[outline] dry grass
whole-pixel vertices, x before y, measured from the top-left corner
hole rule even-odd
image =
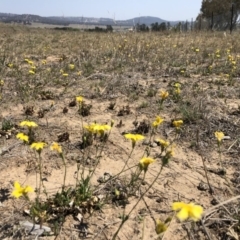
[[[37,29],[20,26],[0,25],[1,34],[0,59],[0,89],[1,101],[0,176],[0,235],[1,239],[31,239],[20,226],[21,221],[42,220],[43,226],[49,226],[56,236],[45,236],[40,238],[47,239],[112,239],[120,224],[125,222],[116,239],[238,239],[240,232],[239,197],[240,170],[239,166],[240,64],[240,37],[238,33],[225,36],[220,32],[213,33],[201,32],[184,34],[128,33],[99,34],[76,31],[68,32],[45,29]],[[39,125],[34,134],[35,141],[43,141],[49,145],[41,151],[42,172],[47,195],[40,195],[41,204],[39,212],[46,214],[43,218],[28,212],[35,203],[35,194],[29,195],[31,200],[13,199],[11,195],[14,180],[34,187],[36,183],[36,157],[33,150],[16,139],[15,134],[25,131],[18,123],[26,119],[34,121]],[[194,202],[204,208],[205,214],[200,222],[195,223],[191,221],[179,222],[171,209],[171,204],[176,201]],[[86,133],[82,127],[93,122],[110,125],[111,119],[115,122],[108,139],[88,139],[88,146],[84,147]],[[166,139],[174,145],[174,156],[155,181],[160,169],[162,157],[160,145],[153,141],[159,138]],[[59,141],[63,149],[67,170],[66,186],[74,192],[62,194],[61,188],[63,183],[64,165],[57,153],[50,151],[49,147],[53,141]],[[150,165],[146,175],[140,174],[135,182],[133,177],[139,161],[145,153],[157,160]],[[93,173],[85,195],[75,185],[77,168],[84,176]],[[137,143],[131,156],[131,143],[124,138],[124,133],[136,133],[145,135],[145,141]],[[172,218],[164,235],[158,236],[155,230],[156,219],[165,220],[168,216]],[[221,130],[226,136],[221,145],[220,156],[214,133]],[[80,112],[75,101],[75,96],[83,96],[86,109]],[[157,115],[164,117],[164,122],[153,132],[151,126]],[[56,192],[66,196],[66,203],[56,207]],[[183,119],[183,127],[176,133],[172,120]],[[160,90],[169,91],[169,96],[160,107]],[[74,208],[69,207],[69,201],[80,197]],[[175,83],[181,83],[180,94],[176,92]],[[127,221],[123,222],[128,212],[132,212]],[[126,171],[120,172],[128,159]],[[72,70],[69,64],[75,65]],[[138,205],[131,210],[139,200]]]

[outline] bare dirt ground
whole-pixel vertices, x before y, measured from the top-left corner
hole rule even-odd
[[[20,122],[27,119],[37,123],[38,127],[34,129],[36,142],[40,141],[48,144],[41,152],[43,179],[46,194],[42,193],[40,197],[42,203],[46,203],[38,213],[45,214],[42,220],[43,225],[51,227],[51,234],[41,235],[38,239],[111,239],[124,218],[131,210],[131,214],[115,239],[239,239],[240,228],[239,201],[239,127],[240,55],[239,36],[235,35],[224,37],[222,33],[156,34],[133,33],[129,34],[102,34],[75,32],[60,32],[52,30],[32,29],[7,25],[1,25],[0,67],[2,83],[0,87],[1,100],[0,177],[0,239],[33,239],[37,236],[29,235],[21,225],[22,220],[39,223],[40,217],[29,212],[36,199],[36,192],[29,194],[29,201],[23,198],[15,199],[11,196],[14,181],[36,188],[36,162],[39,156],[28,144],[24,144],[15,137],[18,132],[27,133],[27,129],[19,126]],[[77,166],[85,178],[94,170],[90,184],[89,197],[70,208],[71,199],[67,199],[65,205],[57,207],[53,200],[57,192],[61,193],[65,168],[63,162],[57,153],[49,149],[53,141],[61,144],[66,162],[67,175],[65,184],[67,188],[76,189]],[[195,223],[191,221],[180,222],[171,208],[172,203],[180,201],[187,203],[192,202],[202,206],[204,210],[202,220]],[[85,126],[94,122],[109,125],[113,119],[114,124],[106,142],[102,142],[97,138],[86,148],[82,147]],[[143,195],[145,191],[157,175],[162,165],[161,148],[156,142],[159,137],[172,142],[174,155],[164,168],[152,187]],[[157,160],[149,166],[145,179],[142,173],[134,186],[128,184],[138,166],[140,158],[147,155]],[[127,165],[127,169],[118,176],[132,150],[131,142],[124,137],[124,133],[136,133],[144,135],[145,139],[136,143]],[[82,96],[86,106],[91,106],[88,116],[81,116],[78,111],[78,103],[74,103],[76,96]],[[157,218],[163,220],[171,218],[166,232],[158,236],[155,230]],[[213,134],[217,131],[221,131],[226,135],[221,143],[220,156],[216,138]],[[158,115],[164,119],[163,123],[152,133],[152,123]],[[160,107],[160,90],[169,91],[169,96]],[[177,134],[172,122],[178,119],[183,120],[183,125]],[[175,83],[181,83],[180,94],[176,93]],[[69,68],[69,64],[74,64],[74,69]]]

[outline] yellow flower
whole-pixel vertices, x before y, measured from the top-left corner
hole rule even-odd
[[[26,126],[30,128],[39,126],[35,123],[36,122],[25,120],[27,121],[22,121],[20,124],[20,126]]]
[[[156,142],[160,144],[163,149],[164,149],[170,145],[170,143],[169,142],[162,139],[156,139]]]
[[[152,124],[153,127],[157,127],[164,121],[163,118],[162,118],[159,116],[157,116],[156,119]]]
[[[33,188],[29,186],[26,186],[24,187],[19,184],[19,182],[15,181],[14,184],[14,189],[11,195],[16,198],[18,198],[22,196],[27,197],[28,192],[33,192]]]
[[[220,131],[216,131],[215,133],[215,137],[216,137],[218,142],[220,143],[222,141],[224,137],[224,133]]]
[[[172,208],[174,211],[178,211],[177,216],[177,218],[181,221],[183,221],[189,218],[195,221],[196,221],[200,220],[203,213],[203,209],[200,205],[196,205],[192,203],[187,204],[183,202],[175,202],[172,204]]]
[[[167,158],[173,157],[174,154],[173,147],[172,145],[171,148],[167,149],[165,157],[169,157]]]
[[[104,125],[96,124],[93,128],[95,132],[100,134],[103,135],[105,131],[112,129],[110,128],[112,127],[106,124]]]
[[[146,172],[148,168],[149,164],[153,163],[154,161],[155,163],[155,160],[149,157],[144,157],[139,161],[139,165],[140,169],[145,171]]]
[[[65,77],[67,77],[69,75],[66,73],[61,74]]]
[[[181,87],[181,84],[177,82],[174,84],[174,87],[179,88]]]
[[[29,141],[29,137],[23,133],[18,133],[16,136],[16,138],[21,140],[25,142],[28,142]]]
[[[166,231],[167,229],[167,227],[165,223],[161,222],[161,220],[157,219],[156,222],[156,226],[155,230],[157,234],[160,234]]]
[[[42,142],[35,142],[31,144],[31,148],[37,150],[35,151],[41,152],[41,151],[46,145],[46,143]]]
[[[180,73],[184,74],[186,72],[183,70],[181,70]]]
[[[143,135],[137,134],[129,134],[131,133],[127,134],[124,135],[126,139],[130,139],[132,142],[132,147],[134,148],[137,141],[143,140],[145,137]]]
[[[161,91],[160,94],[160,98],[161,96],[162,100],[165,100],[169,95],[170,94],[166,91]]]
[[[181,89],[180,88],[176,88],[175,91],[175,93],[179,95],[181,93]]]
[[[62,152],[62,148],[57,142],[53,142],[50,148],[52,151],[57,151],[60,155]]]
[[[34,74],[36,73],[32,70],[29,70],[29,74],[35,75]]]
[[[4,81],[2,80],[0,80],[0,86],[3,86],[4,85]]]
[[[164,166],[169,163],[169,162],[171,158],[171,156],[172,158],[174,154],[173,147],[172,145],[171,148],[167,148],[165,155],[162,157],[162,162],[163,166]]]
[[[180,129],[181,125],[183,124],[183,120],[175,120],[174,119],[173,124],[176,128],[176,129]]]
[[[97,134],[103,135],[105,131],[110,130],[111,128],[111,126],[107,125],[108,124],[102,125],[94,123],[91,124],[87,126],[84,126],[84,129],[85,127],[88,131],[93,133],[95,134],[99,133]]]
[[[10,63],[6,65],[10,68],[14,67],[13,66],[13,65],[14,64]]]
[[[195,52],[199,52],[199,48],[197,48],[196,47]]]
[[[87,126],[85,126],[83,127],[89,131],[89,132],[94,133],[95,133],[95,130],[94,129],[96,125],[97,124],[93,123]]]
[[[41,60],[42,64],[46,65],[45,64],[47,63],[46,60],[42,60],[42,62]]]
[[[79,70],[77,74],[78,76],[82,75],[82,72],[80,71]]]
[[[69,64],[69,69],[73,70],[75,68],[74,64]]]
[[[83,97],[82,96],[78,96],[77,95],[76,100],[78,103],[82,103],[83,101]]]
[[[33,65],[33,61],[28,60],[27,62],[29,65]]]

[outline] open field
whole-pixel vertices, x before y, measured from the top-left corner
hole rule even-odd
[[[106,25],[88,24],[70,24],[66,26],[62,25],[47,24],[34,22],[30,24],[32,25],[28,25],[27,27],[34,28],[51,28],[49,29],[54,28],[71,28],[74,30],[82,30],[82,31],[90,29],[94,29],[96,26],[100,28],[106,29]],[[132,27],[130,26],[124,26],[115,25],[113,21],[112,26],[115,31],[125,31]],[[14,23],[11,25],[16,26],[14,27],[21,25],[17,23]]]
[[[0,57],[0,197],[0,239],[33,239],[39,235],[39,239],[140,239],[144,240],[155,239],[209,239],[214,240],[221,239],[238,240],[240,233],[240,204],[239,200],[240,168],[239,160],[240,92],[240,35],[236,33],[229,35],[221,32],[171,33],[95,33],[59,31],[48,29],[38,29],[21,26],[0,25],[1,34]],[[172,206],[174,202],[193,203],[202,207],[204,214],[193,215],[195,210],[186,205],[183,209],[186,213],[173,211]]]

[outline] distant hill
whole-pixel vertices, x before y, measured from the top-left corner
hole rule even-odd
[[[66,26],[70,24],[75,24],[98,25],[108,25],[129,26],[133,26],[137,24],[145,24],[149,26],[153,23],[154,23],[158,22],[159,24],[163,22],[168,22],[171,24],[169,25],[174,25],[178,23],[178,21],[169,21],[161,19],[162,18],[147,16],[137,17],[132,19],[124,20],[116,20],[108,18],[102,18],[80,17],[57,17],[59,16],[43,17],[38,15],[26,14],[21,14],[4,13],[0,13],[0,22],[11,23],[9,22],[14,22],[26,24],[30,24],[34,22],[49,24],[58,25],[64,25]]]

